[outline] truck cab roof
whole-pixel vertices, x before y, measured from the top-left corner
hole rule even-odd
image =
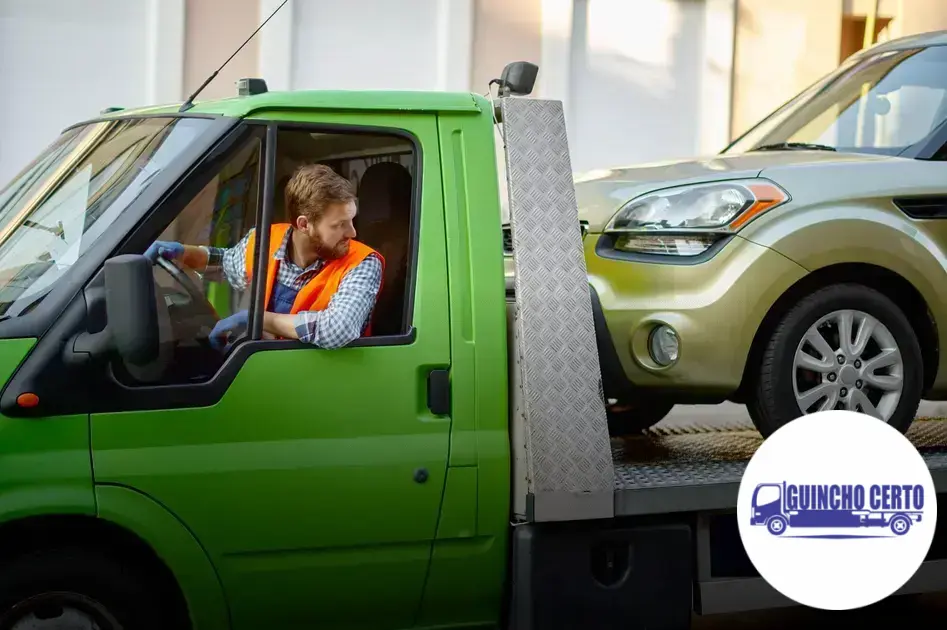
[[[476,93],[392,90],[297,90],[293,91],[269,91],[257,94],[202,101],[197,101],[186,113],[190,115],[205,115],[241,118],[251,116],[266,110],[321,110],[427,112],[482,113],[491,109],[491,104],[485,97]],[[104,118],[167,114],[174,115],[179,113],[182,102],[129,109],[119,109],[105,113]]]

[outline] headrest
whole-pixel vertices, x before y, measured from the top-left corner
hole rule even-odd
[[[412,184],[412,178],[409,171],[403,165],[393,162],[381,162],[372,165],[366,169],[360,180],[358,195],[359,215],[363,222],[369,223],[384,222],[406,227],[410,217],[410,208]]]

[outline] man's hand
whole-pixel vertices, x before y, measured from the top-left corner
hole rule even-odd
[[[159,256],[165,259],[170,260],[176,259],[182,257],[185,252],[185,247],[181,244],[176,242],[160,241],[155,241],[146,251],[144,255],[154,264]]]
[[[229,342],[229,337],[232,333],[236,337],[242,329],[246,329],[248,325],[248,310],[243,310],[218,321],[209,336],[209,341],[212,347],[220,352]]]
[[[187,267],[197,270],[202,270],[206,268],[208,261],[208,254],[206,249],[202,247],[182,244],[177,242],[161,241],[155,241],[146,251],[144,255],[154,264],[159,256],[168,260],[177,260]]]

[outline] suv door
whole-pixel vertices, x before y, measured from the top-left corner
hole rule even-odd
[[[412,170],[404,318],[395,334],[360,339],[341,349],[320,349],[297,341],[264,339],[259,325],[224,355],[210,348],[205,337],[217,318],[248,307],[251,321],[263,294],[257,282],[222,299],[219,284],[168,262],[155,265],[155,279],[170,314],[170,336],[162,359],[149,366],[123,366],[114,361],[89,382],[99,407],[90,415],[95,483],[130,487],[164,506],[188,527],[215,563],[231,608],[234,628],[351,627],[396,628],[411,626],[422,596],[446,474],[451,419],[428,408],[428,374],[450,364],[445,231],[435,117],[371,115],[372,129],[364,128],[365,115],[320,115],[317,121],[305,115],[276,124],[247,122],[185,179],[129,240],[126,251],[142,252],[157,238],[197,245],[234,244],[254,225],[268,230],[281,199],[280,185],[287,163],[338,159],[320,134],[337,134],[350,153],[374,138],[398,138],[411,150],[406,162]],[[258,256],[253,278],[266,278]]]

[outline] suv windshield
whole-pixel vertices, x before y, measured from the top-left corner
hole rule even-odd
[[[208,119],[155,117],[97,122],[73,128],[63,133],[0,192],[0,318],[18,316],[38,304],[54,285],[145,188],[154,176],[175,159],[212,123]]]
[[[801,148],[819,148],[811,145],[842,151],[898,155],[930,136],[947,117],[947,47],[937,46],[884,52],[850,59],[836,71],[798,96],[764,120],[725,150],[724,154],[752,151],[764,147],[791,144]]]

